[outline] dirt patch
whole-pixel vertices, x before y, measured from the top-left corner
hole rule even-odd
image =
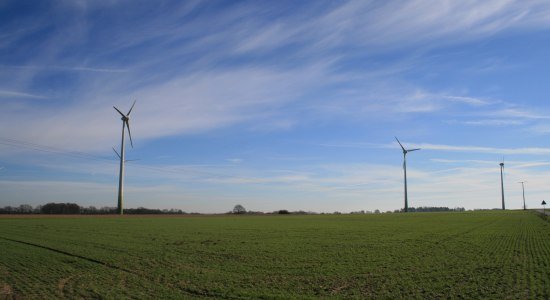
[[[10,285],[6,284],[1,284],[0,292],[0,296],[11,296],[13,294],[13,290]]]
[[[66,284],[70,281],[71,277],[66,277],[68,278],[63,278],[59,280],[58,287],[58,289],[64,297],[64,291]]]

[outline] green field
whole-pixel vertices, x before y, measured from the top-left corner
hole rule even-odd
[[[484,212],[391,214],[371,215],[244,216],[130,217],[68,217],[0,218],[0,298],[80,298],[179,298],[202,297],[229,298],[412,298],[460,297],[467,298],[529,298],[548,299],[550,295],[550,224],[530,212],[511,211],[503,212]]]

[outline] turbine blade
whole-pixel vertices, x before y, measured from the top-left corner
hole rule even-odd
[[[125,116],[119,109],[114,106],[113,107],[122,117],[126,117]]]
[[[421,148],[414,148],[416,149],[405,150],[408,152],[417,151],[417,150],[421,150]]]
[[[401,147],[404,152],[406,152],[405,148],[403,146],[400,142],[396,136],[395,138]]]
[[[133,148],[133,143],[130,129],[129,122],[130,121],[125,121],[125,123],[127,127],[130,140],[132,148]]]
[[[136,102],[136,101],[135,99],[130,109],[127,114],[127,116],[129,116],[132,110],[133,109]]]
[[[121,157],[118,152],[113,148],[115,147],[112,148],[113,150],[119,158],[120,160]]]

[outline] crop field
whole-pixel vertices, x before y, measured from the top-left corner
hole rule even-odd
[[[232,298],[432,298],[446,297],[481,298],[529,298],[548,299],[550,295],[550,224],[531,212],[511,211],[488,211],[484,212],[359,215],[257,216],[154,216],[44,217],[0,218],[0,298],[188,298],[199,297]]]

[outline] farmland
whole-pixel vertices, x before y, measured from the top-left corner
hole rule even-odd
[[[484,212],[359,215],[256,216],[116,217],[60,217],[0,218],[0,297],[17,298],[93,298],[180,298],[199,297],[232,298],[308,298],[327,297],[331,298],[370,297],[399,298],[453,297],[476,298],[550,298],[550,224],[531,212],[511,211],[488,211]]]

